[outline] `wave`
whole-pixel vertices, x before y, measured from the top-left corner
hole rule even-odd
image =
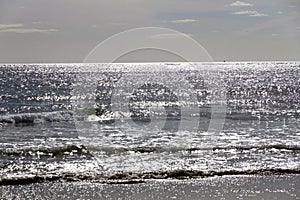
[[[280,144],[276,145],[271,145],[253,146],[236,146],[218,147],[214,147],[210,149],[214,151],[217,150],[230,150],[235,149],[240,151],[249,150],[273,150],[271,149],[280,150],[296,151],[300,151],[300,146],[292,145],[283,145]],[[195,151],[202,150],[206,150],[208,149],[198,148],[191,148],[187,150],[190,151]]]
[[[144,154],[151,153],[162,153],[166,152],[170,153],[183,152],[187,152],[189,153],[197,151],[216,151],[221,150],[228,151],[232,150],[241,151],[247,151],[254,150],[252,151],[261,150],[270,150],[268,151],[276,150],[283,151],[300,152],[300,146],[294,145],[283,145],[279,144],[277,145],[272,145],[250,146],[228,146],[206,147],[197,147],[193,148],[177,147],[171,147],[167,148],[163,147],[135,147],[131,148],[125,147],[112,147],[114,146],[101,147],[78,145],[71,145],[60,147],[39,148],[35,149],[34,148],[16,149],[0,149],[0,158],[7,157],[16,157],[14,158],[23,157],[28,157],[51,158],[55,158],[85,156],[83,157],[89,158],[93,157],[93,152],[103,152],[109,154],[118,154],[126,152],[132,152]]]
[[[273,175],[296,174],[300,174],[300,169],[286,169],[282,168],[270,169],[264,168],[266,169],[248,170],[236,170],[214,171],[187,170],[172,170],[168,171],[148,172],[136,172],[138,173],[130,172],[120,172],[108,175],[104,174],[90,175],[92,174],[78,174],[72,173],[44,175],[42,176],[36,175],[24,177],[2,178],[0,180],[0,186],[7,185],[20,185],[45,182],[56,181],[70,182],[89,181],[97,183],[116,184],[128,184],[143,183],[148,180],[159,179],[181,179],[204,178],[218,176],[225,176],[248,175]]]
[[[17,125],[36,124],[48,122],[74,121],[74,111],[56,111],[54,112],[27,113],[16,114],[12,114],[0,115],[0,124],[13,124]],[[256,121],[283,120],[289,118],[300,118],[300,114],[295,112],[291,113],[282,113],[284,114],[278,113],[274,114],[266,113],[261,113],[258,115],[254,115],[250,113],[238,112],[231,113],[227,112],[225,116],[222,113],[220,116],[216,114],[213,115],[214,118],[221,118],[225,117],[225,119],[233,120],[246,121]],[[99,117],[95,115],[91,112],[88,116],[86,120],[89,121],[97,121],[101,124],[105,125],[114,123],[114,119],[111,118],[111,116],[103,116]],[[200,112],[200,118],[204,118],[211,119],[213,114],[210,112]],[[81,116],[77,116],[77,120],[82,120],[85,118]],[[130,117],[127,113],[127,115],[124,114],[124,116]],[[165,120],[163,117],[161,120]],[[91,109],[86,109],[89,110]]]
[[[69,111],[57,111],[56,112],[52,112],[32,113],[12,114],[5,115],[1,115],[0,118],[0,123],[9,124],[33,124],[47,122],[55,122],[68,121],[72,121],[73,119],[73,112]]]
[[[69,146],[51,148],[35,149],[30,148],[26,149],[14,150],[1,150],[0,148],[0,158],[7,157],[12,157],[17,158],[24,157],[28,157],[49,158],[56,158],[77,157],[82,157],[91,158],[92,154],[88,151],[86,147],[82,145],[67,145]]]
[[[225,118],[226,119],[232,120],[247,121],[255,121],[257,120],[262,121],[279,120],[283,120],[289,118],[300,118],[300,112],[295,110],[287,110],[267,111],[259,111],[253,110],[245,112],[246,111],[240,110],[235,110],[233,111],[227,111],[225,115]],[[200,114],[201,117],[207,118],[211,119],[212,117],[216,118],[220,118],[224,117],[222,113],[218,115],[219,114],[215,114],[212,116],[212,113],[208,111],[203,111]]]
[[[183,151],[189,152],[200,151],[215,151],[222,150],[226,151],[235,150],[239,151],[260,150],[274,150],[289,151],[296,152],[300,151],[300,146],[294,145],[285,145],[280,144],[276,145],[272,145],[250,146],[228,146],[206,147],[197,147],[193,148],[177,147],[163,148],[165,147],[135,147],[131,148],[121,147],[115,148],[117,147],[100,147],[102,148],[90,147],[88,148],[91,152],[96,151],[100,151],[105,152],[110,154],[114,154],[126,152],[147,153],[161,153],[166,152],[173,153]]]

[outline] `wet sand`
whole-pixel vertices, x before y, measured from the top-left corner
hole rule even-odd
[[[24,185],[14,185],[0,186],[0,199],[134,199],[139,200],[146,199],[193,199],[197,200],[202,199],[300,199],[300,174],[292,174],[290,175],[281,175],[247,176],[243,175],[237,176],[220,176],[205,178],[182,180],[147,180],[143,183],[125,184],[109,184],[85,182],[59,182],[39,183]]]

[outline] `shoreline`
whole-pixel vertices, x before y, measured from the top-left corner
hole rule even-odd
[[[229,175],[200,178],[177,180],[179,179],[150,179],[140,183],[128,184],[123,184],[95,183],[90,181],[74,182],[54,182],[36,183],[24,185],[12,185],[0,186],[0,199],[147,199],[207,199],[282,199],[300,199],[300,192],[298,189],[300,186],[300,174],[292,174],[276,175]]]

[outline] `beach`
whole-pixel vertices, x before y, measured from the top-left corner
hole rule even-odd
[[[142,183],[126,184],[107,183],[107,184],[92,182],[59,182],[39,183],[24,185],[12,185],[0,187],[0,198],[3,199],[134,199],[138,200],[159,199],[185,199],[189,200],[208,199],[279,199],[283,200],[294,199],[299,199],[300,193],[299,189],[300,185],[300,175],[292,174],[279,175],[223,176],[182,180],[172,179],[152,180],[148,180]]]

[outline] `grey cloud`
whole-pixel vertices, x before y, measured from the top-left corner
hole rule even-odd
[[[39,33],[54,32],[59,31],[56,29],[43,29],[27,28],[11,28],[7,29],[0,29],[0,33],[10,33],[8,32],[13,33]]]
[[[41,33],[52,32],[59,31],[56,29],[45,29],[31,28],[27,28],[22,24],[0,24],[0,33]]]
[[[238,11],[233,13],[236,15],[246,15],[252,17],[263,17],[268,16],[267,14],[258,12],[258,11],[253,10],[249,11],[251,10],[247,10],[243,11]]]
[[[0,29],[4,29],[17,28],[22,27],[25,25],[21,24],[0,24]]]
[[[151,38],[156,39],[173,39],[182,38],[184,36],[191,37],[194,35],[190,34],[181,34],[177,33],[179,34],[173,33],[175,34],[159,34],[151,36]]]
[[[173,23],[187,23],[196,22],[199,20],[193,19],[183,19],[179,20],[175,20],[171,21]]]
[[[253,4],[245,2],[240,1],[236,1],[232,3],[231,2],[230,6],[235,7],[252,7],[253,5]]]

